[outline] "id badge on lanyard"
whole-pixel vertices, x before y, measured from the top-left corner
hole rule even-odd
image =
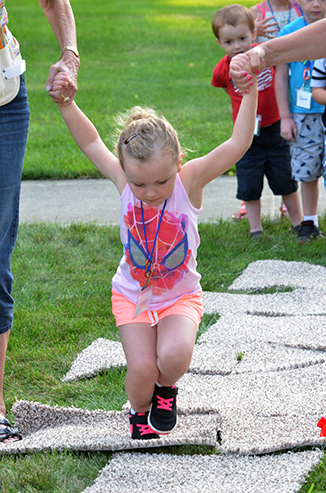
[[[137,317],[137,316],[145,311],[148,311],[151,303],[153,293],[151,283],[151,278],[153,274],[153,255],[159,231],[160,226],[163,216],[167,201],[165,200],[161,213],[157,229],[155,236],[153,247],[151,252],[149,252],[146,233],[142,201],[141,206],[142,222],[144,233],[146,248],[147,259],[144,270],[145,282],[139,295],[133,318]]]
[[[261,125],[262,117],[261,115],[257,115],[256,117],[254,133],[255,136],[259,136],[260,135]]]
[[[303,85],[298,91],[297,89],[297,95],[296,106],[306,109],[311,109],[312,95],[310,88],[306,89]]]
[[[301,88],[297,90],[296,105],[301,108],[307,109],[311,109],[312,99],[312,94],[310,86],[311,72],[315,61],[307,60],[303,62],[304,67],[303,76],[303,83]]]

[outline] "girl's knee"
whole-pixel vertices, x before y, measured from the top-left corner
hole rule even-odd
[[[157,373],[158,375],[157,361],[153,361],[155,362],[141,362],[130,364],[127,365],[128,372],[131,372],[135,378],[141,381],[144,380],[148,381],[154,378],[154,382],[156,378]]]
[[[193,351],[193,347],[189,348],[180,346],[174,346],[172,347],[162,347],[158,353],[158,366],[162,371],[162,368],[181,369],[185,371],[189,368]]]

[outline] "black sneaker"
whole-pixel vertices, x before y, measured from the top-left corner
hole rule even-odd
[[[158,387],[156,384],[153,397],[152,407],[149,412],[148,423],[153,430],[161,434],[168,434],[177,426],[177,413],[176,404],[178,389],[175,385],[171,387]]]
[[[160,438],[158,434],[154,432],[148,424],[148,416],[149,412],[148,411],[144,413],[129,414],[129,419],[131,438],[134,439],[155,439]]]
[[[299,231],[301,226],[301,222],[299,225],[295,226],[291,225],[291,229],[290,229],[292,233],[298,234]]]
[[[248,235],[249,238],[259,238],[263,236],[263,231],[261,230],[256,230],[258,231],[249,232]]]
[[[296,240],[298,244],[302,244],[309,243],[311,239],[315,239],[323,236],[323,234],[319,229],[319,228],[315,226],[313,221],[312,220],[308,220],[306,221],[302,221],[298,232],[297,238]]]

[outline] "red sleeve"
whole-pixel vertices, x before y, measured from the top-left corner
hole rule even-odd
[[[211,84],[215,87],[227,88],[228,84],[230,80],[229,73],[229,60],[230,60],[228,55],[225,55],[215,67],[213,71],[213,75],[212,77]]]

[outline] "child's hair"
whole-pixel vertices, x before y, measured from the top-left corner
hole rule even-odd
[[[233,4],[224,7],[216,12],[212,21],[212,26],[214,34],[218,40],[219,38],[219,30],[227,24],[233,26],[235,26],[240,23],[244,23],[248,24],[251,32],[253,33],[255,28],[255,24],[253,16],[249,9],[242,5],[237,4]]]
[[[124,169],[124,162],[126,154],[140,161],[144,161],[152,159],[156,151],[169,154],[178,164],[181,154],[181,149],[176,130],[172,126],[163,116],[159,117],[154,110],[146,108],[134,107],[125,114],[119,117],[118,122],[123,128],[116,145],[116,149],[122,169]]]

